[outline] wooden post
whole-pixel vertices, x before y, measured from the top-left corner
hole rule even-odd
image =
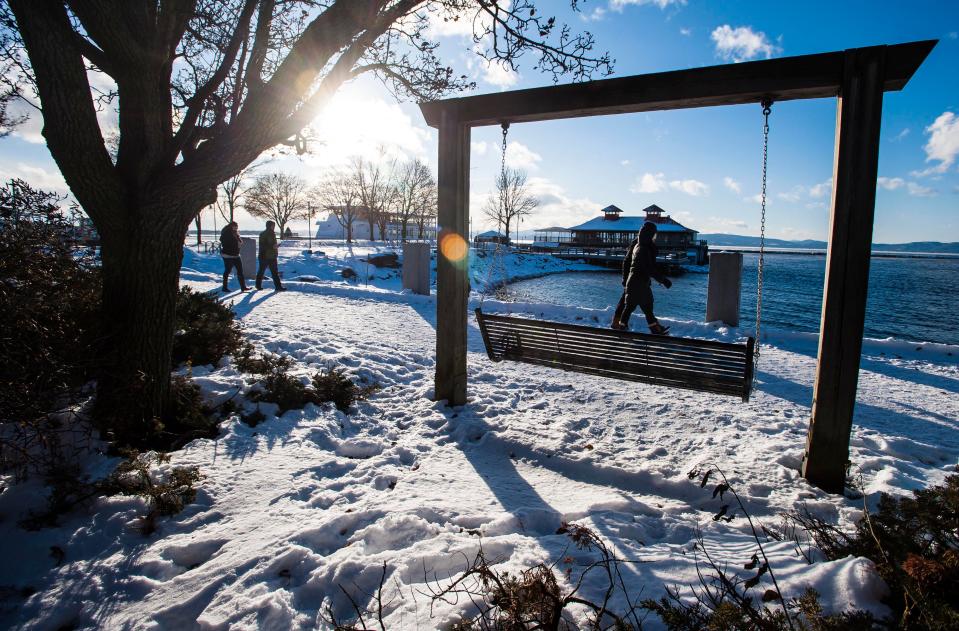
[[[886,53],[886,46],[846,50],[843,77],[838,103],[829,242],[826,270],[816,378],[813,397],[812,414],[801,473],[809,482],[831,493],[843,492],[858,378],[866,304],[871,251]]]
[[[743,257],[742,252],[715,252],[710,255],[707,292],[707,300],[705,322],[721,321],[730,326],[739,327],[741,298]]]
[[[443,111],[439,127],[438,191],[437,285],[436,344],[436,368],[434,384],[434,399],[447,401],[450,406],[466,404],[467,376],[467,305],[469,290],[468,266],[469,184],[470,128],[457,119],[455,111]]]

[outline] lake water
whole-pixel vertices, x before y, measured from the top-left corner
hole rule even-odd
[[[959,318],[956,301],[959,290],[959,258],[872,258],[865,328],[865,337],[959,344]],[[819,328],[826,256],[775,254],[767,254],[765,260],[763,317],[764,326],[794,331],[817,332]],[[510,300],[599,308],[615,305],[622,291],[620,273],[588,272],[572,272],[512,283],[504,290]],[[688,320],[704,320],[708,277],[703,273],[688,273],[671,279],[674,285],[668,290],[653,282],[656,305],[655,311],[658,316]],[[745,254],[740,328],[754,329],[756,301],[756,273],[758,254]],[[643,319],[638,308],[633,317],[633,328]]]

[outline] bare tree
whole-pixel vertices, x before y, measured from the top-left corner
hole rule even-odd
[[[423,239],[425,234],[427,225],[435,226],[438,213],[438,190],[436,186],[432,186],[420,200],[422,204],[415,217],[415,219],[418,229],[418,238]]]
[[[529,215],[539,206],[539,199],[531,194],[527,181],[527,174],[521,170],[507,167],[496,177],[496,188],[490,194],[483,212],[486,217],[496,222],[498,229],[502,228],[508,240],[510,233],[510,226],[513,221]]]
[[[286,226],[290,221],[305,218],[307,213],[307,205],[306,182],[300,177],[282,173],[269,173],[257,177],[251,187],[245,193],[245,209],[251,216],[274,221],[279,228],[281,236],[285,236]]]
[[[196,244],[198,247],[202,245],[202,216],[203,208],[197,214],[194,220],[194,224],[196,231]]]
[[[386,228],[389,221],[389,207],[394,195],[391,179],[392,168],[383,164],[383,160],[371,160],[357,156],[351,159],[350,168],[354,186],[360,198],[360,202],[365,208],[370,231],[370,240],[375,242],[376,238],[374,227],[380,227],[380,238],[386,239]],[[382,152],[379,157],[383,157]]]
[[[418,158],[414,158],[400,165],[396,171],[394,184],[393,209],[393,218],[401,224],[401,240],[405,242],[408,236],[408,225],[415,220],[418,214],[422,213],[431,195],[432,190],[436,188],[436,182],[428,166]]]
[[[361,214],[361,203],[359,193],[350,174],[341,170],[337,170],[330,174],[315,190],[315,196],[320,200],[320,204],[333,215],[344,229],[347,243],[352,243],[353,226]]]
[[[101,235],[106,367],[98,380],[97,414],[122,440],[141,441],[155,431],[168,404],[176,295],[185,233],[199,210],[215,202],[218,185],[239,173],[267,150],[282,144],[306,152],[304,129],[319,115],[342,85],[368,72],[380,77],[395,95],[427,100],[473,85],[441,61],[428,27],[431,20],[466,20],[472,25],[478,54],[513,68],[524,53],[536,54],[530,65],[553,75],[582,79],[610,71],[610,57],[593,55],[594,38],[588,33],[578,35],[552,17],[535,10],[535,0],[515,0],[509,6],[495,0],[235,0],[7,0],[0,4],[0,34],[9,36],[0,56],[22,68],[11,88],[34,96],[43,113],[43,135],[64,179]],[[101,105],[117,111],[119,135],[115,157],[108,150],[96,114]]]
[[[243,188],[245,181],[253,174],[254,168],[248,167],[224,181],[218,186],[217,197],[215,204],[215,210],[223,219],[227,223],[235,221],[235,213],[241,206],[240,200],[244,192]]]

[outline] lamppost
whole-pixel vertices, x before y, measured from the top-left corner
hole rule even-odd
[[[312,248],[312,220],[313,206],[311,202],[308,205],[308,253],[311,254],[313,253]]]

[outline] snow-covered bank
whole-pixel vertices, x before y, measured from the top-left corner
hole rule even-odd
[[[516,570],[566,554],[566,538],[554,533],[563,519],[592,526],[622,557],[649,562],[622,567],[631,593],[656,598],[666,585],[696,584],[696,529],[701,529],[711,555],[735,568],[747,560],[754,546],[745,521],[713,522],[716,502],[685,473],[707,461],[722,466],[756,518],[773,525],[781,512],[803,506],[847,525],[860,514],[863,501],[825,495],[799,478],[815,368],[816,336],[769,330],[751,402],[504,363],[489,363],[474,322],[468,331],[470,404],[452,409],[431,400],[435,341],[435,298],[401,293],[397,270],[363,270],[366,250],[323,247],[326,257],[284,250],[282,264],[291,292],[265,291],[228,294],[247,334],[259,347],[292,355],[302,369],[332,364],[381,384],[383,389],[348,416],[329,406],[292,411],[251,428],[231,417],[216,440],[197,440],[173,455],[171,465],[198,465],[204,476],[196,502],[179,515],[159,521],[159,531],[145,538],[130,528],[141,506],[135,498],[108,498],[56,528],[30,533],[16,527],[22,492],[0,494],[3,596],[0,625],[25,628],[238,629],[324,628],[325,605],[346,616],[350,606],[339,588],[368,593],[376,589],[383,561],[388,567],[386,622],[388,629],[442,629],[469,609],[467,602],[430,609],[427,580],[457,572],[481,544],[488,557]],[[879,491],[902,493],[942,479],[959,460],[959,347],[870,340],[865,346],[850,457],[872,503]],[[815,586],[831,610],[860,606],[881,614],[883,587],[862,558],[807,564],[788,543],[770,543],[767,553],[787,596]],[[506,304],[485,298],[483,309],[606,323],[612,311]],[[220,367],[193,367],[192,374],[212,402],[246,386],[227,361]],[[184,260],[183,282],[208,290],[218,287],[219,259],[190,254]],[[741,332],[699,323],[674,321],[677,334],[736,340]],[[351,284],[338,271],[349,265],[362,276]],[[50,557],[51,545],[65,551],[62,564]],[[590,582],[584,595],[595,598],[600,585]]]

